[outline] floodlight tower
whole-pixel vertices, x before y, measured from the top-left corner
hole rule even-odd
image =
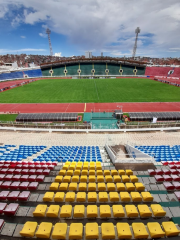
[[[50,37],[51,31],[48,27],[46,30],[46,34],[48,35],[49,46],[50,50],[50,55],[53,56],[53,52],[52,48],[51,41]]]
[[[135,58],[137,48],[138,34],[140,33],[140,29],[138,26],[135,30],[136,38],[135,37],[135,42],[133,50],[133,54],[132,57]]]

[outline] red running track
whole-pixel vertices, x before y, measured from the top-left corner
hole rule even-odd
[[[86,111],[84,112],[99,111],[112,111],[117,110],[122,108],[123,112],[165,112],[180,111],[180,102],[160,102],[154,103],[150,102],[152,103],[66,103],[44,104],[0,104],[0,113],[18,113],[16,112],[25,113],[46,113],[67,112],[76,112],[80,113]]]
[[[0,89],[2,89],[6,87],[10,87],[21,83],[30,81],[32,79],[25,79],[27,80],[23,79],[25,80],[18,80],[10,81],[0,82]]]

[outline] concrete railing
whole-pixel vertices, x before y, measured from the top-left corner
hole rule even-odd
[[[111,150],[107,144],[105,144],[105,148],[112,162],[115,163],[116,157],[112,150]]]

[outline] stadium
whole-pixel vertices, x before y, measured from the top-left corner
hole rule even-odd
[[[76,20],[78,6],[87,13],[87,5],[91,10],[91,5],[73,3],[69,4],[59,1],[45,1],[41,3],[40,10],[35,9],[36,3],[21,3],[15,1],[10,7],[4,6],[3,11],[9,9],[8,15],[3,15],[3,21],[13,14],[12,8],[16,5],[14,18],[11,27],[17,28],[24,33],[26,27],[31,36],[30,43],[34,43],[40,47],[39,52],[44,51],[41,46],[47,39],[43,36],[47,33],[50,55],[30,54],[14,54],[0,55],[0,239],[13,240],[50,239],[55,240],[122,239],[147,239],[180,240],[180,58],[142,57],[137,57],[138,47],[150,53],[154,47],[158,55],[159,42],[163,45],[163,41],[159,41],[156,46],[150,44],[150,38],[155,36],[151,32],[141,37],[141,31],[139,27],[135,29],[135,36],[130,44],[133,48],[132,57],[119,57],[119,53],[116,49],[114,56],[104,56],[104,52],[94,57],[91,51],[86,51],[85,55],[65,57],[53,53],[52,46],[56,46],[56,42],[60,38],[64,52],[68,47],[72,52],[73,36],[68,43],[60,33],[55,35],[59,15],[63,16],[63,10],[66,14],[65,21],[60,25],[65,25],[68,30],[66,34],[75,35],[76,42],[80,42],[82,46],[89,40],[93,44],[93,39],[85,39],[83,35],[88,35],[87,28],[91,33],[93,38],[93,31],[86,26],[83,30],[83,21],[87,24],[85,19],[81,17],[81,24]],[[114,6],[108,6],[105,19],[109,22],[113,15],[118,16],[115,6],[123,9],[123,2],[114,1]],[[96,24],[105,10],[107,2],[103,6],[95,0],[93,8],[97,15]],[[32,19],[35,13],[35,20],[40,12],[39,18],[44,32],[38,35],[43,39],[39,46],[35,36],[36,30],[41,27]],[[119,41],[125,49],[126,35],[122,39],[118,38],[110,44],[114,48]],[[26,41],[26,51],[34,52],[34,48],[30,49],[28,39],[22,34],[21,39]],[[68,16],[72,16],[74,22],[78,22],[78,26],[73,24],[67,28]],[[95,37],[99,34],[93,22],[94,16],[91,11],[91,24],[95,30]],[[164,0],[161,13],[169,17]],[[107,27],[106,23],[101,18],[100,30],[104,38],[102,23]],[[176,48],[172,45],[168,52],[173,55]],[[67,4],[69,9],[73,4],[73,11],[63,9]],[[145,11],[149,18],[153,20],[147,13],[152,11],[150,7]],[[129,28],[121,26],[122,33]],[[26,19],[25,25],[21,28],[22,20]],[[43,16],[48,8],[48,13],[44,19]],[[147,38],[148,44],[142,47]],[[78,28],[84,33],[79,35]],[[55,22],[50,23],[55,15]],[[158,11],[152,15],[156,18]],[[146,17],[142,12],[138,15]],[[155,2],[152,7],[157,9]],[[164,22],[159,17],[159,23]],[[51,6],[55,7],[51,13]],[[113,28],[117,22],[113,21]],[[168,42],[173,41],[170,36]],[[52,31],[47,27],[52,26]],[[137,11],[138,7],[133,9]]]

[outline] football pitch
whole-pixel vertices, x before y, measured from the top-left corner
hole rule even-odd
[[[71,103],[110,102],[180,102],[180,88],[170,85],[154,81],[149,79],[133,78],[121,78],[117,79],[57,79],[39,80],[35,82],[0,93],[0,103]]]

